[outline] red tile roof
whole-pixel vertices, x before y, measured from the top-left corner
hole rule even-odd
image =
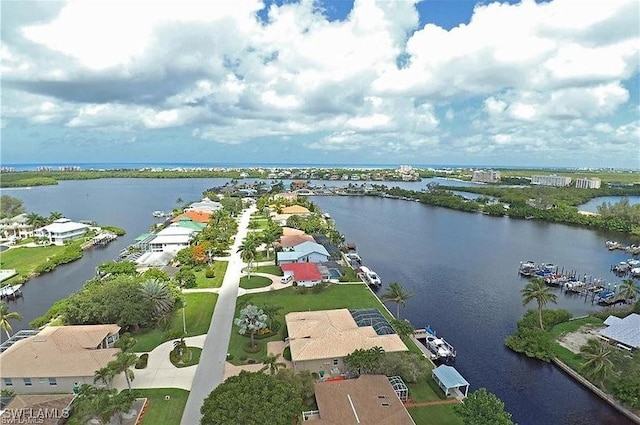
[[[280,268],[284,271],[292,271],[294,275],[294,279],[297,281],[318,281],[322,280],[322,276],[319,271],[317,265],[314,263],[308,262],[310,263],[296,263],[282,264]]]
[[[187,218],[193,221],[207,224],[211,215],[210,213],[195,211],[187,211],[175,217],[170,221],[176,222],[183,218]]]

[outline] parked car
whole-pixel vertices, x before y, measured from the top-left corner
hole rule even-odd
[[[293,279],[293,275],[289,275],[282,277],[280,280],[282,284],[286,284],[290,283]]]

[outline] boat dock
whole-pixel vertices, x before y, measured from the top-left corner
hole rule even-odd
[[[22,292],[21,290],[22,284],[17,284],[15,285],[11,285],[0,288],[0,299],[4,299],[13,300],[22,296]]]
[[[114,240],[118,238],[114,233],[108,232],[102,232],[88,241],[82,245],[82,249],[87,249],[91,247],[98,246],[105,246]]]
[[[606,241],[605,245],[606,245],[607,249],[611,251],[616,250],[622,250],[633,255],[640,255],[640,245],[630,244],[632,245],[625,245],[619,242],[615,241]]]

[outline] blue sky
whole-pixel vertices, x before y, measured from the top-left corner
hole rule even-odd
[[[83,2],[2,2],[1,163],[143,162],[437,164],[640,168],[640,108],[638,84],[640,56],[640,3],[636,0],[481,1],[451,0],[397,1],[296,1],[224,0],[219,2],[191,1],[112,1],[90,0]]]

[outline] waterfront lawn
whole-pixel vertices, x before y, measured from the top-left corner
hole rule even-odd
[[[218,260],[214,261],[213,268],[215,274],[213,278],[207,278],[205,274],[205,270],[199,271],[195,273],[196,277],[196,288],[217,288],[221,287],[226,270],[228,265],[228,261],[222,261]]]
[[[264,266],[259,266],[255,268],[255,272],[261,273],[265,273],[274,275],[279,276],[283,276],[283,274],[282,270],[279,266],[273,265],[266,265]]]
[[[558,338],[568,333],[574,332],[583,326],[588,325],[601,325],[604,323],[601,319],[594,317],[585,317],[561,323],[549,330],[549,334],[551,335],[553,342],[553,352],[556,357],[574,370],[580,373],[584,361],[581,356],[564,347],[557,342]]]
[[[266,287],[272,284],[272,280],[266,277],[260,276],[254,276],[256,275],[250,277],[246,276],[241,277],[240,282],[240,287],[244,289],[252,289]]]
[[[409,383],[407,384],[409,391],[409,398],[413,401],[417,403],[439,401],[445,399],[444,393],[437,386],[437,385],[433,379],[429,378],[426,382],[416,383]]]
[[[3,252],[1,261],[0,268],[5,269],[15,269],[19,276],[27,277],[41,264],[46,263],[47,259],[63,252],[68,246],[49,245],[51,246],[31,247],[26,247],[14,248]]]
[[[257,340],[260,350],[256,353],[248,353],[243,350],[249,343],[248,336],[240,335],[238,326],[233,325],[229,347],[229,353],[233,356],[231,362],[236,365],[244,364],[243,359],[254,359],[259,362],[266,354],[266,344],[270,341],[282,340],[285,327],[284,316],[290,312],[299,311],[322,310],[344,308],[352,309],[361,308],[379,308],[387,318],[390,318],[376,297],[363,285],[331,285],[319,293],[315,294],[309,289],[302,295],[298,288],[290,287],[285,289],[245,295],[237,299],[235,318],[239,317],[239,313],[242,307],[250,303],[260,307],[265,304],[283,307],[277,317],[280,324],[280,332],[267,338]]]
[[[189,393],[189,391],[173,388],[156,388],[152,389],[136,389],[135,391],[142,397],[148,398],[148,407],[142,421],[142,425],[179,425]],[[170,397],[169,400],[165,400],[166,395]]]
[[[433,424],[444,425],[463,425],[462,419],[453,410],[455,404],[444,404],[440,405],[437,405],[407,408],[416,425],[429,425]]]
[[[211,322],[211,319],[218,295],[213,293],[187,293],[183,295],[187,303],[185,314],[185,318],[187,333],[187,337],[205,334],[208,330]],[[169,328],[156,328],[146,329],[132,335],[138,342],[133,348],[133,352],[147,352],[152,350],[162,343],[171,339],[175,339],[175,335],[180,335],[183,329],[182,314],[182,309],[177,309],[173,316]]]

